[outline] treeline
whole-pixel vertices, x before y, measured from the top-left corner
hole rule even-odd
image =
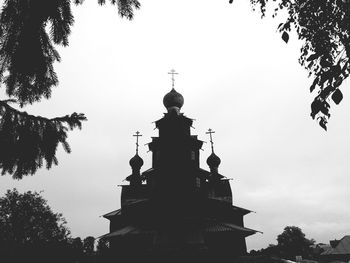
[[[96,240],[91,236],[81,239],[80,237],[72,238],[69,230],[66,225],[67,223],[62,214],[53,212],[45,200],[39,193],[29,191],[24,193],[20,193],[15,189],[8,190],[4,197],[0,197],[0,262],[13,263],[29,263],[33,262],[38,263],[59,263],[80,263],[105,262],[109,245],[107,240],[103,239]]]
[[[324,248],[313,239],[308,239],[300,228],[295,226],[286,226],[281,234],[277,236],[277,244],[269,244],[268,247],[257,250],[252,250],[249,252],[249,256],[257,257],[278,258],[286,259],[294,261],[300,261],[306,259],[314,261],[319,261],[321,253],[324,252]]]
[[[95,238],[90,236],[82,240],[80,237],[74,238],[70,238],[60,241],[46,241],[30,243],[32,242],[19,243],[15,241],[11,242],[5,241],[0,242],[0,261],[8,263],[26,262],[45,263],[51,262],[54,263],[84,263],[107,262],[108,248],[108,243],[106,240],[100,239],[96,242],[98,246],[95,246]]]

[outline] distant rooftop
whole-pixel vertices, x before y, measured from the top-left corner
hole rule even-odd
[[[342,238],[334,248],[330,248],[322,253],[321,255],[340,255],[349,254],[350,256],[350,235],[347,235]]]

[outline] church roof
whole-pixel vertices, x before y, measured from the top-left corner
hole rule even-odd
[[[121,209],[117,209],[117,210],[110,212],[104,215],[101,215],[105,218],[107,218],[107,219],[112,217],[116,215],[121,215]]]
[[[205,232],[213,233],[220,232],[240,232],[244,234],[244,236],[248,236],[256,233],[258,232],[262,233],[259,231],[258,231],[244,227],[235,225],[235,224],[223,222],[208,221],[205,225]]]
[[[247,214],[252,212],[256,213],[254,211],[240,207],[232,205],[233,210],[239,210],[244,213],[245,216]]]
[[[228,208],[230,209],[237,212],[242,213],[240,214],[244,215],[248,214],[255,211],[250,210],[240,207],[233,205],[232,205]],[[214,199],[208,199],[207,201],[208,203],[206,204],[210,205],[214,205],[216,207],[220,205],[226,206],[226,204],[223,204],[220,200]]]
[[[204,228],[202,229],[204,233],[208,233],[231,232],[237,232],[243,234],[244,236],[248,236],[260,232],[255,230],[239,226],[236,225],[231,223],[219,222],[211,220],[209,220],[204,223]],[[98,238],[106,238],[121,237],[129,235],[151,234],[155,234],[158,232],[155,228],[154,230],[148,229],[144,229],[136,226],[130,225],[121,228],[117,230],[107,234],[100,237]]]
[[[98,238],[106,238],[121,237],[127,235],[131,235],[148,234],[155,233],[155,231],[153,230],[146,230],[135,226],[129,225],[117,230],[110,233],[104,235]]]
[[[348,236],[344,236],[334,248],[331,248],[323,252],[321,255],[333,255],[346,254],[350,254],[350,235],[346,235]]]
[[[161,126],[165,123],[166,123],[170,121],[172,122],[175,120],[180,120],[186,124],[187,126],[191,127],[193,122],[193,119],[187,117],[182,113],[181,113],[175,117],[172,115],[166,114],[160,119],[156,121],[155,122],[156,128],[162,127]]]

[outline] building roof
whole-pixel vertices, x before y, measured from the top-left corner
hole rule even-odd
[[[204,224],[202,231],[206,233],[230,232],[238,232],[244,235],[244,236],[248,236],[260,232],[255,230],[243,227],[230,223],[223,222],[219,222],[215,220],[207,220]],[[129,235],[151,234],[155,234],[159,231],[156,229],[145,229],[131,225],[129,225],[121,228],[117,230],[99,237],[100,238],[106,238],[121,237]]]
[[[334,248],[331,248],[323,252],[321,255],[333,255],[346,254],[350,254],[350,235],[346,235],[348,236],[344,236]]]
[[[119,237],[127,235],[131,235],[146,234],[155,233],[155,231],[151,230],[146,230],[130,225],[129,225],[110,233],[104,235],[98,238],[106,238]]]
[[[105,218],[110,218],[116,215],[121,215],[121,209],[117,209],[117,210],[110,212],[104,215],[101,215]]]
[[[248,214],[254,212],[252,213],[256,213],[254,211],[244,208],[233,205],[232,204],[232,209],[234,210],[238,210],[243,212],[244,215]]]
[[[223,222],[208,221],[205,225],[205,232],[211,233],[222,232],[240,232],[247,236],[260,232],[260,233],[262,232],[251,229],[235,225],[235,224]]]

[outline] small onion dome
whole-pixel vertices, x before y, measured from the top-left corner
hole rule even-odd
[[[168,111],[174,109],[178,112],[180,110],[184,103],[184,99],[182,95],[179,93],[173,88],[172,89],[172,90],[164,96],[163,101],[164,106],[166,107]]]
[[[135,156],[130,159],[129,163],[132,168],[132,169],[136,169],[139,170],[142,166],[144,163],[143,159],[136,153]]]
[[[221,161],[219,157],[213,152],[207,159],[207,163],[209,167],[213,168],[217,168],[220,165]]]

